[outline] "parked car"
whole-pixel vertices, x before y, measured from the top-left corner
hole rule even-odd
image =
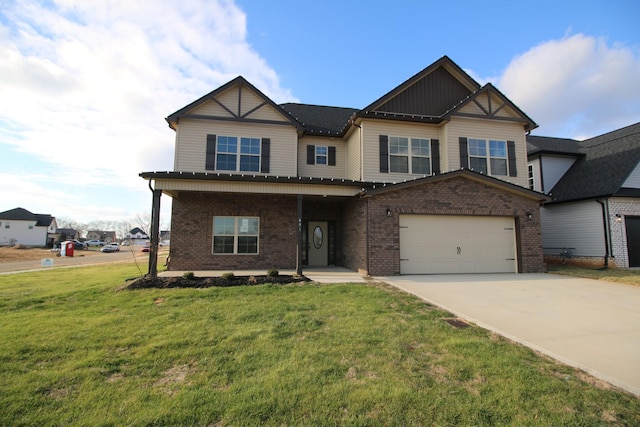
[[[150,244],[148,243],[147,242],[141,250],[141,252],[150,252]]]
[[[87,244],[83,242],[76,240],[69,240],[74,243],[74,248],[77,250],[81,250],[79,249],[85,250],[88,248]]]
[[[106,252],[104,253],[111,252],[115,252],[120,251],[119,245],[116,243],[117,244],[111,243],[113,244],[108,244],[104,246],[101,248],[101,252]]]
[[[103,246],[106,244],[102,241],[98,240],[90,240],[84,243],[88,244],[86,245],[89,246]]]
[[[130,245],[129,241],[123,241],[121,245],[122,246],[128,246]]]

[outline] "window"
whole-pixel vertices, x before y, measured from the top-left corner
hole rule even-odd
[[[534,174],[533,165],[529,164],[528,167],[528,179],[529,189],[534,190],[535,188]]]
[[[226,217],[218,216],[213,219],[214,223],[213,250],[213,254],[258,254],[259,217]]]
[[[215,148],[210,146],[209,141],[207,144],[207,155],[208,157],[206,166],[207,170],[235,171],[248,172],[261,172],[261,158],[262,144],[260,138],[253,138],[230,136],[218,136],[215,144]],[[208,158],[215,159],[215,165],[211,164],[213,161]]]
[[[316,146],[315,149],[315,164],[320,165],[325,165],[329,162],[327,162],[328,158],[328,147],[326,146]]]
[[[5,229],[9,229],[10,227],[10,222],[6,222],[4,227]]]
[[[410,151],[409,148],[409,138],[403,137],[399,137],[389,136],[389,172],[420,174],[431,174],[431,169],[430,140],[413,138],[410,141]]]
[[[487,151],[487,141],[482,139],[468,139],[468,144],[469,166],[472,170],[486,174],[495,175],[507,175],[507,148],[506,141],[489,140],[489,146]]]
[[[28,228],[30,230],[31,230],[35,227],[33,225],[29,225]]]

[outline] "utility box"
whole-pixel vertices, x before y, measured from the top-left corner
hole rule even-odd
[[[70,241],[64,241],[66,242],[62,242],[61,246],[60,255],[62,257],[73,257],[74,255],[74,243]]]

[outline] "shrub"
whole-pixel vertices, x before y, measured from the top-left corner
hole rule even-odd
[[[273,278],[273,277],[277,277],[279,276],[279,272],[276,268],[272,268],[267,271],[267,276]]]
[[[192,280],[195,279],[195,274],[192,272],[185,272],[183,275],[184,278],[188,280]]]
[[[221,277],[226,280],[230,280],[234,278],[234,273],[232,272],[223,273]]]

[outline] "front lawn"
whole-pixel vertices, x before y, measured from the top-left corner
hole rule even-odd
[[[598,269],[556,264],[548,264],[547,268],[549,273],[558,274],[602,280],[640,286],[640,270],[634,269]]]
[[[443,320],[452,315],[386,285],[358,284],[321,285],[304,284],[194,289],[149,289],[115,292],[125,278],[137,275],[135,265],[115,265],[0,276],[0,425],[240,425],[537,425],[640,425],[640,399],[596,381],[584,373],[555,362],[476,326],[458,328]]]

